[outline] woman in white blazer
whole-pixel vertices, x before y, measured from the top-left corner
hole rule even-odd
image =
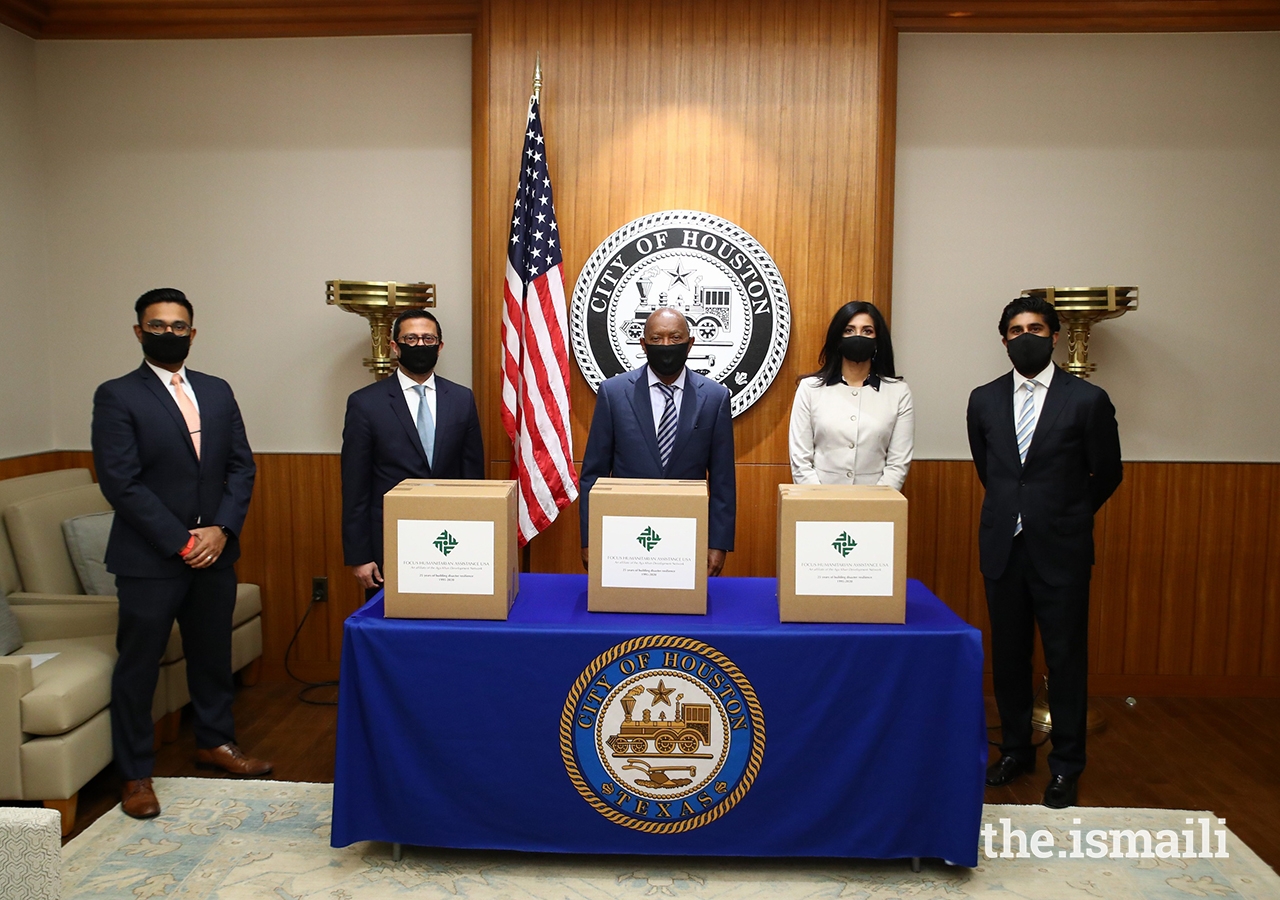
[[[799,484],[879,484],[901,490],[913,456],[914,418],[911,394],[906,382],[896,376],[889,330],[878,308],[867,302],[849,302],[836,312],[829,326],[821,354],[819,370],[799,380],[790,418],[789,443],[793,482]]]

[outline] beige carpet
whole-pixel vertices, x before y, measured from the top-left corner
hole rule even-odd
[[[1185,858],[1185,830],[1193,830],[1196,852],[1201,851],[1202,817],[1210,820],[1211,831],[1225,830],[1210,813],[1172,810],[1080,808],[1057,812],[1034,806],[987,806],[982,821],[993,826],[995,858],[987,858],[984,838],[978,836],[980,865],[970,870],[927,861],[918,875],[904,862],[562,856],[407,848],[401,862],[391,861],[389,844],[365,843],[335,851],[328,844],[331,810],[331,785],[204,779],[156,779],[156,789],[164,810],[159,818],[141,823],[114,809],[64,848],[63,900],[90,898],[216,900],[387,900],[410,897],[458,900],[603,900],[607,898],[702,898],[713,900],[805,900],[824,898],[871,900],[989,898],[1186,900],[1194,897],[1280,899],[1280,878],[1229,831],[1223,834],[1225,858]],[[1151,856],[1112,858],[1112,830],[1177,831],[1179,857],[1170,857],[1172,836],[1152,843]],[[1044,831],[1024,857],[1002,858],[1004,820],[1029,836]],[[1080,831],[1081,858],[1073,858],[1073,831]],[[1120,852],[1129,852],[1128,836],[1120,836]],[[1209,851],[1218,851],[1218,837],[1211,835]]]

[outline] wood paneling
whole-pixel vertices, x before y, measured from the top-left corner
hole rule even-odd
[[[1091,591],[1090,667],[1095,692],[1133,691],[1203,693],[1232,693],[1276,696],[1280,689],[1280,667],[1275,655],[1276,599],[1280,576],[1280,536],[1276,530],[1280,493],[1276,465],[1220,463],[1127,463],[1124,482],[1096,519],[1096,558]],[[983,492],[968,461],[916,461],[904,489],[911,503],[908,573],[922,580],[958,613],[977,626],[985,625],[985,598],[974,538]]]
[[[748,230],[773,256],[789,289],[792,317],[791,344],[784,366],[769,392],[734,422],[741,510],[759,502],[761,529],[742,528],[726,572],[765,575],[772,569],[772,512],[777,481],[787,475],[786,429],[796,376],[815,368],[820,341],[832,311],[851,298],[873,299],[887,306],[892,236],[892,100],[893,50],[882,5],[876,0],[817,0],[800,4],[779,0],[671,0],[647,5],[608,0],[494,0],[480,31],[488,62],[478,61],[475,96],[483,138],[477,139],[475,247],[475,359],[492,359],[499,342],[502,291],[511,207],[535,53],[541,52],[544,74],[542,108],[567,284],[571,287],[590,252],[613,231],[639,215],[674,208],[700,209],[726,218]],[[511,448],[500,426],[498,366],[477,366],[474,378],[492,468],[505,472]],[[575,509],[531,544],[534,569],[554,568],[579,557]],[[574,365],[570,376],[574,449],[582,453],[595,397]]]
[[[1100,694],[1280,696],[1280,464],[1126,463],[1125,481],[1096,519],[1097,560],[1091,590],[1090,667],[1093,691]],[[298,638],[291,664],[295,673],[315,681],[337,677],[343,620],[363,602],[363,593],[342,563],[340,474],[338,455],[259,454],[257,484],[242,538],[243,554],[237,570],[241,580],[261,585],[264,605],[264,676],[273,681],[284,678],[284,652],[310,602],[312,577],[328,577],[330,602],[316,606]],[[924,582],[962,617],[987,633],[985,594],[977,557],[976,532],[983,491],[968,461],[915,461],[903,492],[911,503],[907,574]],[[776,485],[790,481],[787,465],[738,465],[738,546],[726,563],[726,575],[775,575]],[[576,504],[553,527],[556,539],[531,543],[532,571],[580,572]],[[88,452],[71,451],[0,460],[0,478],[92,463]],[[505,477],[505,464],[495,463],[490,476]]]
[[[943,32],[1180,32],[1277,30],[1280,26],[1280,11],[1273,0],[975,0],[887,0],[893,28],[903,31]]]
[[[470,33],[477,28],[482,0],[294,0],[260,0],[256,2],[205,0],[0,0],[0,22],[34,38],[142,39],[167,38],[241,38],[358,35]]]

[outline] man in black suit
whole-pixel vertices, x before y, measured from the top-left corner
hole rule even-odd
[[[255,466],[238,406],[229,385],[220,378],[185,369],[184,360],[196,335],[191,304],[180,290],[150,290],[137,300],[135,334],[142,347],[145,362],[134,372],[100,385],[93,400],[92,447],[101,491],[116,511],[104,562],[116,578],[119,605],[118,656],[112,679],[111,720],[115,761],[124,780],[122,807],[135,818],[153,817],[161,811],[150,782],[154,759],[151,708],[161,659],[176,619],[181,632],[194,718],[197,763],[246,777],[270,773],[271,764],[245,756],[235,742],[232,708],[231,639],[240,533],[253,489]]]
[[[371,597],[383,582],[383,495],[405,479],[484,479],[484,454],[478,414],[472,391],[433,373],[444,344],[438,320],[427,310],[415,309],[400,314],[392,325],[392,349],[400,364],[395,374],[349,395],[342,443],[343,542],[345,562]]]
[[[1053,748],[1048,758],[1051,778],[1043,802],[1053,809],[1076,805],[1078,778],[1084,767],[1087,708],[1087,643],[1089,584],[1094,556],[1093,517],[1122,481],[1122,461],[1115,410],[1104,390],[1055,366],[1050,359],[1061,328],[1055,308],[1042,299],[1022,297],[1006,305],[998,327],[1015,370],[971,392],[967,416],[970,447],[979,478],[986,489],[979,530],[980,565],[985,581],[990,618],[994,689],[1002,727],[1001,758],[987,770],[986,784],[1000,786],[1035,768],[1035,749],[1031,742],[1033,626],[1038,623],[1049,674]]]

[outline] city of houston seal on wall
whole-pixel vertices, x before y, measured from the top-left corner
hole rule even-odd
[[[560,749],[571,781],[584,799],[613,823],[650,833],[677,833],[699,827],[730,812],[752,786],[763,758],[765,735],[763,714],[751,684],[729,659],[705,643],[686,637],[650,635],[621,643],[594,659],[573,685],[561,716]]]
[[[646,361],[640,342],[646,317],[657,307],[674,307],[684,313],[696,340],[688,359],[688,367],[724,385],[731,393],[731,414],[737,417],[764,394],[781,367],[789,340],[790,310],[786,287],[771,257],[751,235],[729,221],[704,212],[673,210],[641,216],[614,232],[591,254],[574,287],[570,313],[572,346],[581,371],[594,391],[604,379],[637,368]]]

